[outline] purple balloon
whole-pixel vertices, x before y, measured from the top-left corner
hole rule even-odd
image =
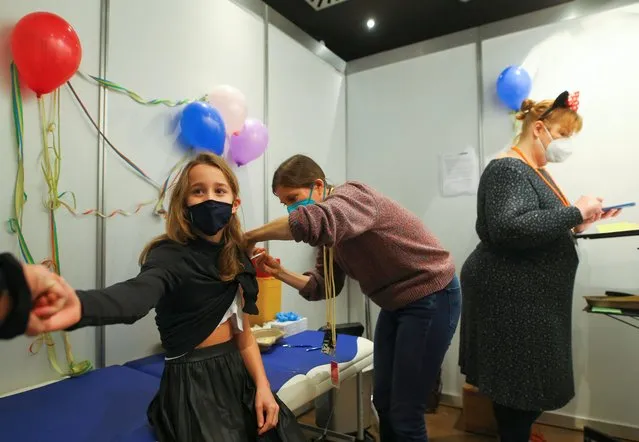
[[[245,122],[244,126],[238,135],[232,135],[230,141],[230,146],[229,150],[231,159],[239,166],[245,165],[262,155],[268,146],[268,129],[261,121],[249,118]]]

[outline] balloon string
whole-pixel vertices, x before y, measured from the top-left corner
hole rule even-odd
[[[161,189],[161,186],[157,183],[139,167],[132,161],[116,148],[113,144],[100,129],[96,122],[91,116],[88,110],[69,80],[67,84],[74,97],[84,112],[87,117],[99,134],[114,152],[156,189]]]
[[[518,112],[516,111],[510,111],[509,114],[513,121],[513,134],[514,132],[512,143],[510,144],[516,145],[519,141],[519,137],[522,126],[522,121],[518,120],[516,116]]]
[[[187,154],[174,165],[165,180],[157,200],[148,201],[137,204],[132,212],[126,211],[122,209],[116,209],[107,214],[103,213],[96,209],[91,209],[82,211],[78,211],[76,205],[76,198],[74,192],[66,191],[58,195],[57,201],[59,205],[67,209],[73,216],[84,216],[93,215],[102,218],[108,219],[118,215],[129,217],[138,214],[143,207],[154,204],[153,214],[162,217],[166,216],[166,211],[163,204],[169,188],[173,187],[179,176],[179,172],[183,166],[190,158],[190,154]],[[72,204],[61,199],[68,195],[72,198]]]
[[[60,96],[58,88],[52,95],[52,113],[48,120],[44,100],[38,96],[38,105],[41,127],[42,150],[41,155],[41,167],[47,186],[48,199],[44,202],[49,214],[51,249],[51,258],[42,262],[59,275],[61,271],[57,225],[54,211],[62,206],[75,215],[79,215],[75,209],[75,195],[71,192],[57,193],[61,169],[60,128]],[[24,161],[23,138],[24,132],[23,107],[18,74],[15,64],[11,63],[12,106],[18,165],[14,193],[14,216],[8,222],[11,232],[17,234],[20,251],[26,263],[35,263],[22,230],[23,211],[27,198],[24,188]],[[62,332],[68,369],[64,371],[59,364],[53,338],[50,333],[44,333],[33,341],[29,347],[30,354],[37,354],[42,346],[46,344],[48,359],[51,366],[59,375],[77,376],[92,370],[92,363],[87,360],[76,363],[73,356],[68,333]],[[85,113],[108,144],[124,160],[157,188],[157,184],[131,161],[118,151],[99,129],[70,83],[67,84]],[[165,213],[162,204],[172,175],[189,157],[185,157],[174,166],[161,189],[160,197],[156,206],[156,213]],[[148,202],[138,205],[132,214],[119,209],[106,215],[96,210],[83,211],[80,215],[92,215],[110,218],[118,214],[129,216],[138,213],[142,207],[152,203]],[[73,207],[61,199],[68,193],[73,197]]]
[[[43,97],[38,97],[38,103],[41,131],[42,150],[41,155],[41,166],[47,186],[48,198],[44,203],[49,212],[51,259],[45,261],[57,275],[62,273],[61,267],[57,226],[55,212],[61,205],[58,192],[58,187],[61,169],[61,143],[60,90],[56,89],[52,94],[50,114],[48,118]],[[48,358],[53,369],[61,375],[77,376],[92,370],[92,365],[90,361],[86,360],[76,364],[73,357],[69,339],[66,332],[62,332],[68,371],[63,371],[60,367],[57,358],[54,341],[49,333],[44,334],[43,340],[46,342]]]
[[[171,176],[180,169],[183,164],[191,157],[190,151],[180,160],[174,165],[166,179],[161,186],[153,180],[138,166],[121,152],[114,145],[99,128],[95,121],[91,116],[87,108],[81,99],[70,81],[66,83],[73,95],[89,120],[101,136],[113,151],[148,182],[159,191],[159,196],[153,211],[154,215],[164,216],[166,212],[163,206],[164,201],[168,189]],[[115,212],[122,215],[129,216],[125,211],[118,209],[109,215],[105,215],[95,211],[92,212],[98,216],[108,218],[112,216]],[[135,209],[135,213],[139,212],[140,205]],[[151,203],[142,203],[143,207]]]
[[[63,207],[73,215],[77,217],[83,216],[87,216],[91,215],[102,218],[107,219],[114,217],[118,215],[129,217],[138,214],[141,210],[144,207],[154,203],[154,201],[150,201],[144,202],[137,204],[132,212],[126,211],[122,209],[116,209],[112,211],[107,214],[102,213],[96,209],[90,209],[82,211],[78,211],[71,205],[63,201],[60,201],[61,206]]]
[[[14,217],[9,220],[9,228],[12,232],[21,232],[24,205],[27,200],[27,196],[24,189],[24,168],[23,145],[23,136],[24,132],[22,100],[17,68],[13,62],[10,68],[11,72],[12,106],[14,126],[14,130],[17,154],[17,170],[14,191]],[[21,254],[26,263],[34,264],[34,260],[24,238],[21,233],[18,236]]]
[[[24,191],[23,140],[23,113],[21,93],[16,66],[12,64],[11,68],[12,84],[12,99],[16,141],[18,157],[18,172],[16,176],[16,182],[14,200],[15,217],[10,219],[8,223],[9,231],[18,235],[22,257],[26,262],[33,263],[34,261],[21,230],[23,208],[28,196]],[[85,210],[80,212],[77,210],[75,193],[67,191],[54,196],[57,191],[57,181],[59,177],[59,169],[53,173],[48,149],[42,149],[47,158],[43,163],[43,170],[47,183],[52,190],[49,196],[49,205],[53,204],[56,208],[63,207],[75,216],[85,216],[92,215],[107,219],[117,215],[130,216],[138,214],[142,208],[154,203],[154,201],[148,201],[137,204],[132,212],[121,209],[116,209],[107,214],[101,212],[96,209]],[[155,203],[153,214],[165,217],[166,211],[163,206],[168,189],[174,185],[179,175],[177,173],[189,159],[192,154],[188,153],[173,166],[161,187],[153,181],[153,186],[160,189],[159,197]],[[70,82],[68,84],[73,95],[91,122],[112,149],[135,170],[146,179],[152,181],[149,176],[117,149],[100,130]],[[61,199],[68,194],[74,199],[72,205]],[[53,148],[56,159],[59,155],[59,149]]]
[[[176,101],[165,99],[157,99],[145,100],[138,94],[112,81],[95,76],[78,72],[79,75],[86,79],[91,79],[106,88],[113,91],[126,95],[137,103],[144,105],[164,105],[168,107],[175,107],[199,101],[206,101],[206,95],[197,99],[184,99]]]
[[[521,125],[521,121],[516,118],[516,116],[518,112],[516,111],[514,111],[510,112],[510,113],[513,119],[513,129],[516,135],[518,133]]]
[[[154,215],[166,216],[166,211],[164,208],[164,201],[167,195],[168,189],[172,187],[175,183],[180,175],[179,173],[184,166],[191,158],[191,152],[187,152],[171,169],[164,182],[154,209]],[[172,175],[173,179],[171,180]]]
[[[28,198],[24,190],[24,167],[23,144],[24,127],[23,116],[23,106],[17,69],[12,62],[11,67],[12,106],[17,156],[17,173],[14,192],[14,215],[8,222],[10,230],[18,236],[19,247],[24,261],[30,264],[35,264],[34,260],[22,231],[22,222],[24,206]],[[78,375],[91,370],[91,362],[85,361],[75,364],[72,356],[70,343],[67,334],[63,332],[66,353],[69,366],[69,371],[62,370],[57,360],[53,339],[50,333],[43,334],[30,345],[29,352],[36,353],[43,344],[47,345],[48,359],[53,369],[60,375]],[[54,259],[45,261],[50,267],[59,269],[59,250],[57,238],[57,227],[51,210],[52,254]],[[49,161],[48,165],[42,164],[44,171],[54,177],[59,171],[59,155],[55,155],[57,162],[51,163],[47,143],[43,137],[43,145],[47,148],[43,153]],[[54,103],[59,119],[59,95],[54,97]],[[55,180],[47,179],[47,183],[53,184]],[[39,110],[45,109],[40,103]],[[58,149],[57,140],[54,148]]]

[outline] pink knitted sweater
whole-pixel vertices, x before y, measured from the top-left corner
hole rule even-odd
[[[392,200],[364,184],[351,181],[335,188],[332,194],[321,203],[300,207],[289,215],[289,223],[294,239],[312,246],[333,246],[335,255],[334,272],[337,293],[343,288],[346,275],[359,282],[362,292],[383,309],[395,310],[421,298],[445,288],[454,277],[455,269],[451,256],[418,217]],[[324,300],[323,255],[320,249],[315,269],[305,273],[312,279],[299,293],[310,300]]]

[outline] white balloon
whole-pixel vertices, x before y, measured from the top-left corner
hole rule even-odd
[[[230,135],[241,131],[248,114],[246,99],[243,93],[234,87],[227,85],[221,85],[216,87],[208,94],[207,99],[208,103],[212,105],[220,114],[225,124],[227,134]]]

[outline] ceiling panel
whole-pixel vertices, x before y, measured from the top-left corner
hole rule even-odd
[[[352,60],[421,41],[557,5],[569,2],[573,0],[264,0],[267,4],[284,16],[318,41],[323,41],[330,50],[346,61]],[[374,20],[374,27],[367,26],[369,20]]]

